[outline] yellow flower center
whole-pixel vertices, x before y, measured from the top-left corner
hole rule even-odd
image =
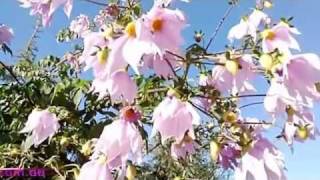
[[[135,22],[132,22],[128,23],[125,29],[126,34],[130,37],[133,38],[137,37],[136,36],[136,31]]]
[[[237,60],[227,60],[225,64],[225,66],[227,70],[228,71],[233,75],[235,76],[238,72],[239,70],[239,64]]]
[[[223,120],[227,122],[231,122],[231,123],[236,121],[237,120],[237,116],[234,112],[228,111],[230,112],[225,112],[223,115]]]
[[[297,135],[300,139],[305,140],[309,137],[309,133],[307,127],[303,126],[299,126],[301,127],[298,127],[297,131]]]
[[[262,67],[268,71],[270,71],[272,69],[273,65],[273,57],[271,55],[267,54],[264,54],[260,56],[260,63]]]
[[[152,27],[151,27],[153,32],[158,32],[162,30],[163,26],[163,20],[159,18],[157,18],[153,20],[152,23]]]
[[[261,33],[263,39],[272,40],[274,40],[276,36],[275,32],[271,31],[273,30],[267,29],[265,30]]]
[[[105,64],[107,60],[109,52],[109,49],[108,48],[104,48],[102,49],[97,52],[98,62],[101,64]]]

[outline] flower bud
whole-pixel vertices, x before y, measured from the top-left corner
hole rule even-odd
[[[271,1],[267,0],[266,1],[265,0],[263,4],[265,8],[272,8],[273,7],[273,3]]]
[[[272,69],[273,63],[273,57],[271,55],[267,54],[264,54],[260,56],[260,63],[263,68],[269,71]]]
[[[194,40],[198,43],[202,41],[204,35],[200,30],[199,32],[195,32],[194,36]]]
[[[239,70],[239,63],[235,60],[227,60],[225,64],[225,66],[227,70],[228,71],[233,75],[235,76]]]
[[[107,60],[109,52],[109,49],[108,48],[104,48],[102,49],[97,52],[98,61],[100,64],[104,64]]]
[[[69,138],[68,138],[64,136],[60,139],[60,145],[64,147],[65,147],[69,145],[69,140],[70,142]]]
[[[125,29],[125,31],[127,35],[128,36],[132,38],[136,37],[136,31],[135,22],[132,22],[128,23]]]
[[[221,149],[219,144],[215,141],[211,141],[210,144],[210,155],[213,161],[217,161],[220,151],[220,149]]]
[[[137,174],[137,173],[136,169],[134,165],[128,165],[126,172],[126,176],[128,180],[134,180]]]
[[[306,126],[299,126],[297,129],[296,133],[299,139],[306,140],[309,136],[309,132]]]
[[[229,122],[232,123],[236,122],[237,118],[237,117],[236,113],[235,113],[231,111],[227,111],[229,112],[225,112],[223,115],[223,119],[225,122]]]
[[[92,143],[93,142],[90,141],[86,142],[86,143],[82,145],[81,153],[85,156],[87,156],[91,155],[92,151],[93,146],[92,148]]]

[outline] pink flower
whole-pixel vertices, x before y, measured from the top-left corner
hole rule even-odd
[[[92,84],[92,88],[94,92],[98,92],[99,94],[99,98],[101,98],[107,95],[107,91],[109,92],[112,99],[115,100],[124,100],[128,102],[133,102],[137,94],[138,90],[138,88],[134,81],[132,80],[128,74],[128,73],[123,70],[119,70],[115,72],[110,76],[105,79],[101,79],[97,78],[93,80]]]
[[[258,28],[262,21],[266,22],[268,18],[268,16],[260,10],[255,9],[249,17],[243,17],[240,22],[240,23],[236,25],[231,28],[228,34],[228,38],[231,42],[235,39],[239,39],[238,40],[243,38],[247,35],[249,35],[253,38],[254,42],[256,40],[257,32]]]
[[[66,53],[63,58],[69,63],[72,67],[73,68],[77,71],[81,70],[80,69],[80,66],[78,56],[74,54],[70,53]]]
[[[141,20],[137,24],[137,38],[142,41],[146,41],[146,42],[150,43],[154,50],[154,53],[158,53],[161,57],[166,50],[176,52],[183,43],[183,38],[181,34],[182,30],[186,25],[185,15],[179,10],[172,10],[165,8],[159,7],[155,5],[146,15],[143,15]]]
[[[148,54],[151,52],[150,49],[150,44],[143,42],[136,38],[136,22],[131,22],[126,27],[124,35],[123,35],[117,39],[110,45],[112,50],[110,54],[109,61],[113,62],[114,63],[110,63],[109,70],[107,70],[107,71],[112,73],[116,68],[117,70],[119,66],[121,66],[129,64],[132,69],[133,69],[135,73],[140,74],[139,70],[141,66],[142,62],[141,62],[143,54]]]
[[[13,30],[9,27],[3,24],[0,24],[0,44],[10,44],[11,40],[13,37]]]
[[[290,53],[289,49],[293,49],[300,50],[299,44],[298,43],[292,36],[292,34],[300,34],[300,32],[295,28],[289,27],[289,25],[283,22],[280,22],[280,23],[270,29],[267,29],[262,32],[262,48],[265,53],[271,52],[277,49],[281,52],[286,53]]]
[[[180,143],[184,137],[186,132],[189,132],[191,137],[194,138],[193,129],[192,124],[199,124],[200,120],[200,116],[190,103],[181,101],[181,100],[174,96],[168,96],[154,109],[153,116],[153,120],[154,124],[153,129],[153,134],[154,136],[158,130],[161,135],[162,142],[169,138],[173,138]]]
[[[88,16],[81,14],[76,18],[76,19],[71,22],[70,25],[69,29],[77,35],[81,37],[87,33],[90,32],[90,22]]]
[[[216,88],[221,92],[231,91],[233,93],[245,93],[255,91],[255,89],[251,83],[249,81],[254,78],[255,74],[252,69],[254,66],[252,58],[250,55],[243,55],[243,56],[234,60],[228,60],[226,61],[224,66],[220,65],[217,65],[213,68],[212,73],[212,85]]]
[[[284,159],[282,153],[271,143],[266,139],[262,137],[259,137],[255,140],[254,140],[252,148],[245,154],[243,156],[239,164],[235,170],[235,176],[234,174],[236,180],[270,180],[268,179],[277,180],[282,180],[286,179],[284,172],[285,167],[284,166]]]
[[[315,54],[303,54],[299,55],[295,55],[289,58],[284,64],[284,83],[287,88],[289,93],[292,97],[297,98],[301,97],[302,101],[308,104],[312,104],[312,100],[319,100],[320,94],[316,89],[315,83],[320,82],[319,72],[320,74],[320,61],[319,57]]]
[[[208,97],[194,97],[196,98],[192,98],[191,101],[204,110],[209,111],[210,111],[210,109],[213,103],[212,99],[211,99]]]
[[[111,173],[107,163],[103,160],[103,157],[98,160],[92,160],[86,163],[81,167],[79,177],[78,176],[77,180],[87,180],[89,179],[94,180],[113,180],[113,177]]]
[[[106,163],[107,161],[108,166],[112,169],[125,165],[127,160],[131,159],[130,160],[134,162],[141,162],[142,154],[143,141],[139,131],[133,122],[135,122],[140,118],[137,111],[131,107],[130,108],[126,108],[122,110],[122,114],[120,120],[115,121],[105,127],[100,137],[97,142],[94,153],[91,158],[97,157],[102,154],[107,157]]]
[[[225,144],[221,149],[218,158],[218,162],[225,170],[230,169],[234,169],[238,164],[237,157],[238,159],[241,155],[241,152],[239,148],[234,145],[230,144]]]
[[[141,64],[140,69],[140,71],[146,70],[148,68],[153,69],[156,75],[165,78],[174,77],[175,75],[172,69],[173,68],[174,69],[180,66],[176,60],[174,56],[168,53],[166,53],[162,56],[161,56],[158,54],[153,54],[145,55],[143,58],[143,64]]]
[[[58,124],[58,119],[55,114],[52,113],[47,110],[40,110],[34,109],[30,114],[28,117],[28,122],[27,120],[25,127],[19,132],[22,133],[27,133],[32,132],[31,136],[29,137],[32,141],[32,144],[36,145],[36,146],[40,144],[44,141],[49,137],[51,138],[58,130],[60,127],[59,122]]]
[[[73,5],[73,0],[19,0],[20,4],[21,2],[21,7],[26,8],[31,8],[30,15],[36,15],[41,16],[43,26],[47,26],[50,24],[53,14],[60,6],[64,6],[64,11],[67,16],[70,17]]]
[[[81,56],[79,58],[80,63],[84,63],[85,65],[84,69],[85,71],[91,68],[93,68],[93,72],[95,77],[99,77],[102,78],[105,76],[106,72],[105,72],[109,51],[108,47],[109,41],[105,38],[101,32],[90,32],[92,33],[88,33],[83,37],[84,39],[84,49]]]
[[[271,81],[271,84],[264,102],[266,110],[269,112],[274,113],[284,112],[287,105],[291,106],[295,109],[300,106],[311,107],[313,106],[313,100],[319,100],[320,96],[316,89],[315,83],[319,82],[320,78],[316,75],[320,73],[320,61],[318,56],[314,54],[303,54],[301,55],[295,55],[291,56],[282,64],[275,68],[273,73],[274,77]],[[304,67],[302,72],[301,67]]]
[[[285,112],[286,107],[289,105],[293,107],[296,107],[304,105],[302,102],[290,96],[287,88],[280,79],[271,79],[271,84],[264,100],[264,106],[267,112],[268,112],[274,115],[278,115],[284,112]]]
[[[196,149],[199,145],[193,140],[194,139],[187,134],[189,133],[186,133],[186,134],[181,142],[176,142],[171,145],[171,156],[176,159],[182,158],[183,159],[187,156],[196,153]]]
[[[294,140],[303,141],[309,138],[311,139],[315,139],[316,135],[319,135],[319,131],[314,122],[314,117],[312,113],[306,108],[303,108],[299,110],[301,111],[297,111],[293,109],[288,110],[291,111],[287,113],[288,117],[288,119],[286,123],[285,124],[283,131],[283,136],[286,142],[290,145],[292,145]]]

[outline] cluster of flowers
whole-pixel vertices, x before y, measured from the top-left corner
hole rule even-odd
[[[320,82],[320,61],[318,56],[314,54],[293,54],[291,49],[300,50],[299,45],[293,35],[301,33],[288,23],[282,21],[274,25],[268,15],[256,8],[250,15],[242,18],[239,24],[231,28],[228,35],[230,41],[239,40],[249,37],[255,42],[261,42],[262,53],[258,54],[240,54],[232,51],[230,58],[223,58],[219,59],[218,65],[214,66],[210,75],[200,77],[199,86],[217,88],[221,93],[244,94],[257,91],[251,82],[258,74],[255,70],[260,69],[271,77],[270,86],[264,101],[265,110],[270,113],[273,119],[272,123],[283,116],[287,116],[281,137],[290,145],[296,140],[301,141],[314,137],[319,133],[314,123],[312,111],[314,101],[318,100],[320,96],[315,84]],[[143,74],[146,70],[151,69],[159,76],[166,78],[174,77],[174,67],[182,66],[173,54],[179,54],[179,49],[183,42],[181,33],[186,25],[186,18],[180,10],[173,10],[166,7],[170,1],[157,1],[150,11],[126,25],[126,27],[102,27],[100,32],[92,32],[89,27],[89,21],[87,17],[82,15],[72,22],[70,28],[84,40],[84,51],[79,59],[85,70],[92,69],[94,76],[92,91],[99,93],[100,99],[109,94],[113,101],[121,101],[125,104],[133,104],[137,94],[137,86],[128,73],[128,67],[132,68],[134,73]],[[233,169],[235,173],[235,179],[257,179],[261,180],[274,179],[286,179],[284,172],[284,159],[280,151],[267,139],[261,133],[270,126],[265,125],[255,118],[244,118],[240,116],[240,109],[232,111],[227,111],[223,116],[223,138],[218,138],[210,143],[212,157],[225,169]],[[141,113],[136,106],[126,106],[120,110],[120,119],[106,126],[100,137],[96,142],[90,161],[83,165],[80,172],[80,179],[112,179],[111,170],[121,168],[120,175],[124,178],[128,159],[137,164],[142,161],[143,141],[138,129]],[[193,126],[200,124],[200,116],[195,108],[189,102],[181,100],[174,90],[170,90],[162,102],[153,110],[153,134],[160,133],[162,142],[172,138],[171,154],[175,158],[184,158],[188,155],[195,153],[197,146]],[[47,110],[39,110],[35,109],[29,116],[26,126],[21,132],[32,132],[31,136],[34,144],[39,145],[46,139],[53,136],[60,127],[56,116]],[[41,15],[44,26],[49,24],[53,13],[59,6],[64,5],[66,14],[70,15],[73,0],[54,0],[50,1],[32,0],[20,0],[24,7],[32,8],[31,14]],[[12,36],[12,30],[2,24],[0,28],[0,43],[9,43]],[[210,109],[212,102],[201,103],[203,109]]]

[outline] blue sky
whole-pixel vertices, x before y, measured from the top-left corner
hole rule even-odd
[[[303,52],[313,52],[319,54],[320,50],[319,39],[320,41],[320,21],[319,23],[320,13],[319,9],[320,5],[320,0],[275,0],[275,7],[271,10],[266,11],[274,18],[287,17],[294,16],[294,24],[303,34],[297,37]],[[289,149],[282,142],[274,141],[281,149],[285,154],[289,180],[316,180],[320,179],[320,167],[318,163],[320,162],[320,140],[316,141],[308,141],[305,143],[296,143],[294,153],[290,153]],[[190,25],[184,32],[187,43],[191,41],[194,30],[202,29],[207,36],[213,32],[217,24],[227,8],[226,0],[193,0],[192,4],[177,3],[176,6],[185,11]],[[13,39],[11,47],[17,53],[22,50],[32,33],[35,22],[35,17],[29,16],[29,10],[20,8],[16,0],[1,0],[0,5],[0,22],[8,25],[14,29],[15,33],[15,38]],[[39,51],[38,56],[40,58],[50,54],[60,56],[74,45],[74,43],[57,43],[55,39],[55,34],[62,28],[68,26],[70,22],[61,9],[55,15],[51,27],[42,30],[39,41],[37,42]],[[216,51],[222,50],[227,43],[226,35],[231,26],[239,22],[240,16],[250,12],[250,7],[254,4],[255,0],[241,0],[240,5],[235,8],[228,19],[223,26],[215,42],[209,50]],[[81,0],[74,0],[74,8],[71,19],[82,13],[90,15],[92,17],[98,12],[99,6],[89,4]],[[244,109],[243,115],[254,116],[264,119],[268,119],[267,115],[264,111],[262,106],[255,106]],[[256,81],[258,88],[265,92],[266,84],[261,78]],[[3,59],[8,63],[15,63],[16,59],[0,54],[0,58]],[[315,109],[317,122],[319,125],[319,105]],[[150,7],[152,0],[142,0],[146,7]],[[277,135],[268,133],[271,138]],[[254,101],[258,99],[250,99],[250,101]],[[274,130],[279,132],[279,129]]]

